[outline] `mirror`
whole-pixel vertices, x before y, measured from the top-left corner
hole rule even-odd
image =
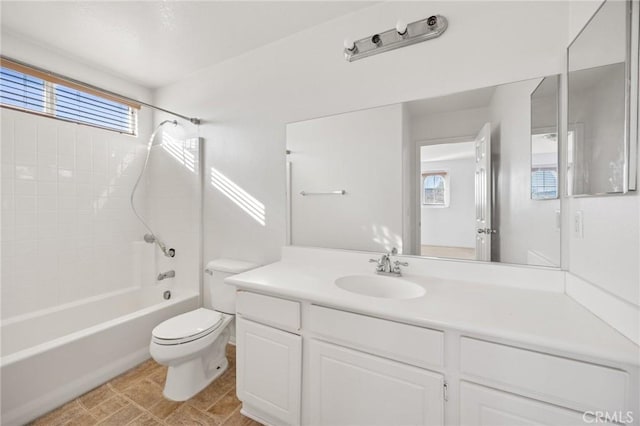
[[[287,124],[287,154],[291,244],[295,245],[383,252],[396,247],[401,254],[434,257],[551,266],[560,265],[560,201],[558,197],[558,76],[549,76],[433,98],[418,100]]]
[[[558,169],[559,151],[557,127],[559,110],[558,95],[559,79],[555,77],[545,77],[531,95],[531,200],[542,200],[557,199],[559,195],[559,176]]]
[[[625,193],[636,188],[637,141],[631,144],[632,130],[630,107],[630,76],[632,72],[631,61],[631,1],[608,1],[602,5],[569,47],[568,54],[568,194],[577,196]],[[635,91],[637,89],[637,45],[634,54]],[[637,132],[637,121],[634,125]]]

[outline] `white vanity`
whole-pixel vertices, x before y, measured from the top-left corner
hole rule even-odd
[[[285,247],[282,261],[228,279],[238,288],[237,311],[237,386],[244,413],[266,424],[345,425],[493,425],[540,424],[577,425],[596,422],[596,412],[608,413],[610,422],[638,424],[640,348],[563,293],[564,271],[411,258],[402,278],[424,289],[423,296],[399,299],[361,295],[335,285],[336,279],[347,276],[377,277],[368,261],[372,254],[316,249]],[[449,276],[474,276],[478,278],[466,282],[452,281]],[[544,290],[533,290],[536,281]]]

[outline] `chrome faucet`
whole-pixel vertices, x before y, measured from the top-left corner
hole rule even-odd
[[[164,273],[160,273],[157,278],[158,281],[165,280],[163,279],[170,278],[174,278],[175,276],[175,272],[174,270],[170,270]]]
[[[408,266],[408,262],[392,261],[390,256],[396,256],[398,252],[395,246],[390,252],[382,255],[380,259],[369,259],[369,263],[377,263],[376,270],[375,269],[376,274],[388,276],[398,277],[402,275],[401,271],[400,266]]]

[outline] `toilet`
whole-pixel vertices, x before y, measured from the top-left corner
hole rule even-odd
[[[153,329],[150,346],[150,353],[154,360],[160,364],[168,366],[167,377],[163,393],[166,398],[177,401],[183,401],[192,397],[227,370],[228,364],[226,356],[226,347],[231,335],[230,325],[235,315],[235,287],[224,283],[224,278],[258,267],[253,263],[227,259],[218,259],[208,263],[205,271],[210,301],[213,309],[201,308],[173,317],[161,323]]]

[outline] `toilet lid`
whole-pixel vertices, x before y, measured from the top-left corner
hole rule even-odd
[[[188,312],[169,319],[163,322],[154,328],[152,332],[153,337],[157,339],[168,340],[181,340],[187,338],[195,338],[209,333],[220,325],[223,320],[221,313],[204,308],[200,308],[193,311]]]

